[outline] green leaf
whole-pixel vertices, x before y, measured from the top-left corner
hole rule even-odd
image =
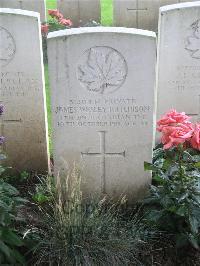
[[[2,234],[2,239],[3,239],[5,243],[15,246],[18,246],[19,247],[23,245],[23,241],[21,240],[19,236],[9,229],[5,229]]]
[[[177,248],[180,248],[186,245],[187,245],[187,244],[189,240],[187,235],[183,233],[179,233],[181,234],[176,234],[176,244]]]
[[[200,163],[200,155],[193,155],[192,158],[194,162]]]
[[[162,177],[158,175],[154,175],[152,179],[154,179],[152,180],[156,182],[160,185],[161,185],[165,183],[165,181]]]
[[[198,162],[194,164],[195,167],[200,168],[200,162]]]
[[[199,247],[198,240],[195,238],[196,237],[190,234],[189,238],[189,242],[191,243],[194,248],[199,249]]]
[[[159,168],[162,168],[165,160],[166,159],[161,158],[157,159],[154,163],[154,167],[155,166]]]
[[[13,251],[12,249],[12,254],[14,257],[16,261],[20,263],[20,265],[25,265],[25,259],[15,248]]]
[[[193,233],[197,234],[198,232],[199,227],[199,223],[195,216],[191,216],[190,214],[189,218],[190,226]]]
[[[10,249],[7,245],[6,246],[4,242],[0,240],[0,251],[4,254],[5,254],[7,258],[9,258],[11,254],[10,253],[11,250]]]
[[[184,206],[182,206],[176,210],[175,213],[180,216],[184,217],[187,213],[187,208]]]
[[[159,169],[157,167],[150,163],[146,162],[144,162],[144,170],[147,171],[156,171]]]

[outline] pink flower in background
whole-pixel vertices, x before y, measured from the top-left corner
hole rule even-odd
[[[72,26],[72,23],[70,19],[66,19],[62,18],[63,19],[59,19],[59,23],[62,25],[67,26]]]
[[[164,149],[168,149],[174,146],[179,146],[177,145],[182,144],[191,139],[192,136],[194,131],[194,126],[190,123],[182,123],[184,124],[180,124],[177,126],[166,126],[162,128],[162,136],[161,141],[164,145]]]
[[[182,123],[190,123],[189,121],[190,117],[185,114],[185,112],[182,112],[180,113],[175,110],[172,109],[161,118],[157,123],[158,126],[157,129],[160,132],[162,132],[163,128],[167,126],[171,126]]]
[[[41,25],[41,29],[42,33],[48,33],[49,28],[48,24],[43,24],[45,25]]]
[[[63,15],[56,9],[54,10],[48,10],[48,13],[53,19],[54,17],[58,19],[62,19],[63,17]]]
[[[195,149],[199,150],[200,152],[200,124],[196,124],[195,127],[193,135],[190,141],[191,146]]]

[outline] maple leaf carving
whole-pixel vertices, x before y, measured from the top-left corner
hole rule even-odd
[[[0,49],[0,61],[1,65],[5,65],[11,60],[14,55],[15,51],[15,44],[12,36],[7,30],[2,27],[0,27],[0,44],[1,42]]]
[[[86,61],[78,66],[78,78],[81,83],[90,91],[97,92],[103,94],[107,92],[113,92],[122,85],[126,77],[127,71],[126,63],[122,55],[115,50],[109,47],[95,47],[90,49],[87,53]]]

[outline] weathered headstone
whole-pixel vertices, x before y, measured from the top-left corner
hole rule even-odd
[[[37,170],[40,172],[44,172],[48,171],[49,164],[47,135],[46,114],[45,94],[44,89],[44,77],[42,57],[39,14],[34,12],[14,9],[0,9],[0,101],[5,107],[5,112],[0,123],[1,135],[5,136],[6,140],[5,144],[3,148],[8,157],[8,164],[17,170]]]
[[[159,7],[167,5],[174,4],[182,2],[187,2],[187,0],[114,0],[113,2],[114,18],[114,25],[117,26],[121,26],[138,28],[148,30],[152,30],[156,32],[157,32],[158,26]],[[194,1],[198,1],[196,0],[190,0],[190,2]]]
[[[82,28],[50,33],[48,39],[48,48],[50,72],[50,78],[52,90],[53,135],[55,172],[66,176],[68,166],[72,165],[74,161],[82,164],[85,180],[83,190],[87,193],[107,193],[112,196],[118,196],[122,193],[127,193],[131,199],[142,195],[146,187],[151,181],[151,175],[144,171],[144,161],[151,161],[153,136],[154,106],[154,92],[156,45],[154,32],[122,28],[108,28],[98,27],[96,28]]]
[[[178,111],[184,111],[189,115],[193,116],[194,120],[196,120],[200,113],[200,2],[194,3],[184,3],[160,8],[160,23],[158,47],[157,85],[158,97],[158,102],[157,117],[159,117],[173,107]]]
[[[46,21],[46,1],[44,0],[0,0],[0,8],[10,8],[17,9],[28,10],[38,12],[40,13],[40,18],[41,22]]]
[[[59,10],[65,17],[72,20],[74,28],[75,27],[84,25],[90,21],[100,22],[101,14],[100,0],[57,0],[57,6]]]

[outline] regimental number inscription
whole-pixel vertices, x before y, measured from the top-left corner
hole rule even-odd
[[[2,27],[0,27],[0,66],[6,66],[14,57],[16,51],[16,47],[15,42],[13,37],[9,31]]]
[[[93,47],[86,51],[81,58],[78,64],[77,71],[77,75],[78,79],[83,87],[87,89],[88,91],[93,92],[99,94],[103,94],[112,93],[117,90],[122,86],[125,81],[127,74],[127,64],[123,56],[116,50],[110,47],[102,46],[96,46],[98,47]]]

